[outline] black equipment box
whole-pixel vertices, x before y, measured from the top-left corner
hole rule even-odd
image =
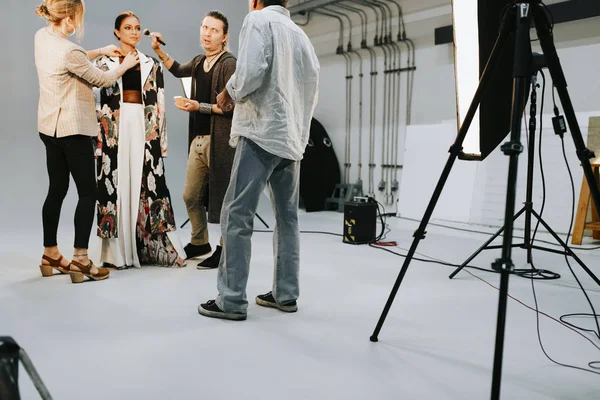
[[[357,202],[349,201],[344,203],[344,213],[343,242],[350,244],[366,244],[374,242],[376,237],[377,203],[372,201],[364,202]]]

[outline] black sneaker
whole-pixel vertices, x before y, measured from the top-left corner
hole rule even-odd
[[[282,311],[291,313],[297,311],[297,303],[295,300],[284,304],[277,304],[271,292],[268,293],[263,295],[258,295],[256,298],[256,303],[261,306],[267,307],[276,308]]]
[[[204,303],[199,306],[198,309],[199,314],[208,317],[225,319],[239,321],[246,320],[248,314],[242,313],[228,313],[221,310],[216,304],[215,300],[210,300],[206,303]]]
[[[211,248],[210,243],[208,243],[201,245],[194,245],[190,243],[184,247],[184,250],[186,254],[186,259],[189,259],[201,256],[210,253],[212,249]]]
[[[219,244],[211,256],[201,262],[197,265],[197,269],[211,269],[218,268],[219,265],[222,248]]]

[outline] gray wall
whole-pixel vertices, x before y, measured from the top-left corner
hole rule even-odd
[[[41,1],[23,0],[3,0],[4,21],[0,26],[0,34],[4,40],[3,61],[0,65],[0,89],[4,95],[0,97],[0,123],[3,144],[0,165],[2,188],[0,204],[4,216],[2,227],[3,232],[27,229],[41,229],[41,208],[48,186],[44,149],[37,132],[38,83],[33,54],[33,39],[35,32],[46,23],[36,15],[34,9]],[[232,53],[237,54],[238,37],[242,22],[248,11],[247,0],[184,0],[170,1],[148,0],[86,0],[85,36],[81,44],[86,50],[116,43],[112,33],[114,20],[119,13],[130,9],[140,17],[143,29],[162,32],[167,44],[165,50],[178,61],[187,61],[200,52],[199,29],[201,21],[206,12],[218,8],[228,16],[230,23],[230,45]],[[171,97],[182,94],[180,82],[166,72],[167,115],[170,153],[166,163],[167,182],[173,198],[177,224],[183,223],[187,217],[182,198],[187,152],[187,114],[177,109]],[[75,185],[71,182],[70,192],[64,204],[61,222],[61,227],[70,229],[76,201]],[[148,38],[144,38],[138,49],[146,54],[154,55]]]

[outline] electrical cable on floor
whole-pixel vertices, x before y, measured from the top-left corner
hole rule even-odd
[[[546,352],[542,344],[539,329],[539,316],[540,314],[569,329],[581,336],[593,345],[596,349],[600,350],[600,347],[594,343],[591,339],[575,329],[568,324],[562,322],[562,321],[555,318],[546,313],[539,311],[536,297],[534,297],[535,303],[535,309],[516,298],[508,294],[508,297],[525,307],[535,312],[536,314],[538,337],[539,342],[543,352],[550,361],[560,366],[600,375],[600,372],[593,371],[588,369],[558,362],[552,359]],[[499,288],[479,277],[469,271],[465,271],[475,278],[480,280],[497,290],[499,290]],[[588,363],[588,366],[593,369],[600,369],[594,365],[600,364],[600,361],[593,361]],[[534,284],[532,280],[532,285]]]
[[[562,325],[578,334],[588,341],[600,351],[599,346],[586,336],[577,330],[578,329],[587,332],[597,332],[584,329],[563,320],[569,317],[591,316],[591,314],[568,314],[561,316],[559,320],[539,310],[537,299],[534,292],[536,307],[532,308],[518,299],[508,294],[508,297],[520,304],[536,313],[538,332],[538,339],[544,353],[549,360],[558,365],[600,375],[600,372],[593,371],[583,368],[557,362],[550,358],[543,347],[539,331],[539,314],[543,315],[548,318]],[[414,260],[426,263],[431,263],[454,268],[461,267],[457,264],[449,263],[424,254],[416,252],[426,258],[413,257]],[[489,273],[498,273],[497,271],[469,265],[467,265],[464,270],[475,278],[498,290],[498,288],[484,279],[467,270],[467,268]],[[370,247],[380,250],[405,258],[405,254],[398,253],[384,247],[397,246],[395,242],[389,242],[389,244],[377,245],[373,243],[369,244]],[[307,234],[321,234],[339,237],[344,235],[331,232],[321,231],[300,231],[300,233]],[[593,361],[588,363],[589,367],[593,369],[600,369],[600,361]],[[254,230],[254,232],[261,233],[273,233],[273,230]],[[533,285],[533,279],[531,279]]]
[[[593,305],[586,291],[573,270],[569,262],[567,254],[564,255],[569,269],[575,278],[577,283],[587,300],[591,308],[592,314],[586,313],[565,314],[559,318],[565,323],[574,328],[587,332],[593,332],[600,340],[600,325],[598,319],[599,315],[597,314]],[[561,141],[563,156],[569,174],[571,186],[572,197],[571,220],[569,226],[569,233],[567,238],[570,236],[575,216],[575,201],[576,197],[575,186],[571,169],[567,159],[563,134],[559,134]],[[580,327],[565,321],[565,319],[570,317],[590,317],[594,319],[597,330],[591,330]],[[560,115],[556,102],[555,93],[555,88],[554,84],[552,88],[553,110],[556,118]],[[600,368],[593,365],[600,364],[600,362],[593,362],[589,366],[596,369],[600,369]]]
[[[299,233],[304,234],[318,234],[329,235],[339,237],[343,237],[343,235],[338,233],[322,231],[299,231]],[[274,231],[272,230],[253,230],[253,232],[258,233],[274,233]]]
[[[397,242],[385,242],[383,241],[387,235],[391,230],[387,224],[387,218],[381,209],[385,210],[385,207],[381,203],[377,201],[377,212],[382,228],[380,235],[375,238],[373,242],[378,245],[385,246],[395,246]]]
[[[546,280],[556,280],[561,278],[561,275],[552,271],[545,269],[538,269],[525,268],[521,269],[515,269],[509,273],[518,277],[527,279]],[[491,269],[487,269],[479,267],[469,266],[465,266],[465,268],[470,268],[475,269],[486,272],[495,273],[499,273],[501,272]],[[461,265],[454,264],[448,263],[443,264],[449,266],[461,267]],[[459,229],[462,231],[470,231],[465,229]],[[425,260],[414,258],[419,261],[423,261]],[[484,233],[477,231],[472,231],[476,233]],[[398,253],[393,253],[397,255],[404,256]],[[375,243],[376,245],[379,243]],[[408,250],[402,249],[406,251]]]
[[[509,297],[535,312],[536,314],[536,328],[538,339],[541,349],[544,354],[551,362],[564,367],[575,369],[600,375],[600,372],[598,372],[572,365],[561,363],[551,358],[544,348],[541,337],[539,315],[541,314],[572,330],[589,341],[600,350],[600,348],[578,330],[589,333],[593,332],[600,340],[600,326],[598,326],[598,316],[587,293],[571,267],[568,259],[568,255],[565,251],[565,259],[570,270],[589,303],[593,313],[591,314],[579,313],[562,315],[559,320],[539,311],[538,301],[533,276],[544,273],[547,271],[537,269],[531,260],[532,269],[528,270],[521,270],[520,276],[525,277],[524,274],[530,273],[531,282],[535,305],[535,309],[525,304],[519,300],[509,295]],[[539,218],[532,237],[532,245],[535,240],[540,224],[541,219],[545,208],[546,198],[546,188],[541,146],[542,146],[543,120],[540,123],[539,154],[543,193],[542,205]],[[567,238],[571,235],[571,231],[574,220],[575,196],[575,187],[572,175],[566,154],[563,135],[560,135],[562,146],[563,156],[566,163],[570,178],[572,193],[572,211]],[[585,329],[565,321],[569,317],[591,317],[595,319],[596,325],[599,331]],[[543,112],[546,81],[543,71],[540,71],[543,79],[542,101],[540,114],[543,119]],[[592,361],[587,364],[591,369],[600,370],[600,361]],[[403,257],[407,256],[374,245],[369,246],[383,250]],[[476,278],[481,280],[494,288],[499,289],[483,279],[467,271],[471,275]],[[558,109],[555,102],[554,107],[554,112],[558,117]],[[437,259],[437,263],[444,265],[450,264]],[[426,255],[422,255],[433,260],[433,258]],[[490,270],[485,272],[496,272]],[[419,258],[414,259],[421,261]]]
[[[406,255],[392,251],[383,247],[398,247],[397,242],[393,241],[389,242],[381,242],[382,234],[381,234],[368,246],[375,248],[386,251],[392,254],[402,257],[406,257]],[[460,267],[460,265],[455,264],[438,260],[417,258],[418,257],[413,257],[413,259],[421,262],[439,264],[446,266],[455,267]],[[465,268],[469,268],[485,272],[496,273],[500,272],[491,269],[487,269],[479,267],[467,265]],[[385,214],[382,214],[379,206],[384,207],[378,202],[378,216],[381,222],[382,226],[386,226],[384,219]],[[542,278],[545,279],[558,279],[554,277],[550,277],[548,278]],[[420,253],[416,253],[427,257],[429,257],[425,255]],[[522,271],[528,271],[527,269]],[[402,249],[406,251],[408,250]]]
[[[577,315],[581,316],[590,317],[594,318],[597,330],[593,332],[600,340],[600,324],[598,320],[599,315],[597,314],[592,302],[587,293],[571,266],[567,255],[565,255],[566,262],[569,269],[575,278],[577,282],[588,302],[593,313],[589,314],[583,313]],[[572,228],[575,216],[575,187],[573,178],[566,154],[565,145],[563,136],[560,137],[561,140],[563,155],[569,174],[571,184],[572,192],[572,203],[571,218],[569,232],[570,233]],[[573,314],[568,314],[561,316],[561,320],[567,317],[573,316]],[[576,325],[568,324],[576,328],[586,331],[590,331],[574,326]],[[600,363],[599,361],[594,363]]]
[[[458,231],[488,235],[492,234],[490,232],[456,227],[448,225],[437,223],[433,223],[429,222],[428,225],[435,226]],[[586,247],[570,246],[571,249],[586,251],[596,250],[600,249],[600,246],[592,247]],[[386,217],[392,216],[401,219],[416,222],[421,222],[419,220],[412,218],[397,216],[393,213],[389,213],[384,215],[388,216]],[[538,239],[537,242],[540,243],[550,244],[550,245],[562,247],[563,246],[555,242],[551,242],[543,240]],[[525,239],[521,236],[512,236],[515,238],[520,239]]]
[[[542,155],[543,119],[543,114],[546,83],[546,78],[544,73],[540,70],[543,81],[542,99],[540,115],[540,127],[539,144],[538,148],[539,154],[540,171],[542,180],[542,204],[538,220],[532,238],[532,244],[536,237],[545,208],[547,194],[546,189],[544,166]],[[532,279],[531,284],[535,306],[536,316],[536,331],[539,345],[545,356],[552,362],[558,365],[590,372],[589,370],[566,364],[561,363],[555,360],[547,353],[542,341],[540,328],[539,307],[537,295],[534,282]],[[571,178],[572,198],[572,211],[571,220],[569,226],[569,232],[567,235],[567,241],[570,234],[574,218],[575,196],[575,189],[571,173],[564,148],[564,141],[561,134],[563,153],[567,166],[568,171]],[[587,294],[578,279],[575,275],[569,264],[568,255],[565,251],[565,258],[569,267],[575,278],[580,288],[588,299]],[[591,362],[587,365],[593,369],[598,369],[594,366],[596,362]],[[531,265],[536,270],[533,258],[533,254],[531,254]],[[558,116],[558,110],[554,102],[554,112]],[[560,320],[563,322],[561,316]],[[572,325],[570,329],[574,328]]]
[[[584,328],[565,321],[565,318],[576,317],[592,317],[592,315],[588,313],[572,313],[570,314],[565,314],[560,317],[560,320],[564,323],[576,329],[586,332],[590,333],[594,333],[594,335],[600,339],[600,336],[599,336],[597,331]],[[598,317],[598,315],[595,316]]]
[[[599,346],[586,336],[569,325],[537,309],[537,301],[535,309],[509,294],[508,297],[527,308],[539,314],[543,315],[552,320],[575,332],[591,343],[595,347],[600,351],[600,346]],[[446,262],[424,254],[418,253],[429,259],[424,259],[413,257],[413,259],[418,261],[437,264],[454,268],[459,266],[458,265]],[[484,279],[474,274],[466,269],[467,268],[478,270],[485,272],[497,273],[496,271],[472,266],[468,266],[464,268],[468,274],[481,281],[498,290],[498,288]],[[600,372],[593,371],[580,367],[563,364],[556,362],[546,355],[549,359],[559,365],[584,371],[600,375]],[[385,251],[398,256],[405,258],[407,255],[392,251],[388,249],[370,244],[369,246],[379,250]],[[600,363],[600,361],[594,361],[587,364],[594,369],[599,369],[595,365]]]
[[[437,264],[441,265],[455,268],[460,266],[460,265],[452,263],[434,259],[432,257],[425,255],[421,253],[417,253],[429,258],[430,259],[425,259],[414,257],[412,259],[422,262],[427,263]],[[379,246],[372,243],[368,245],[379,250],[385,251],[397,256],[401,257],[406,258],[406,254],[398,253],[393,251],[386,248],[384,248],[388,246]],[[483,272],[498,273],[494,270],[478,267],[469,265],[464,268],[476,269]],[[401,249],[406,250],[407,249]]]
[[[593,371],[588,369],[561,363],[554,360],[547,354],[541,340],[541,335],[539,327],[539,314],[543,315],[552,320],[575,332],[587,340],[599,350],[600,348],[592,341],[578,330],[586,332],[593,332],[600,338],[599,332],[584,329],[563,320],[569,317],[590,317],[595,315],[595,311],[590,301],[594,314],[585,314],[581,313],[573,314],[568,314],[561,316],[559,320],[539,310],[536,292],[533,281],[537,278],[530,277],[534,294],[535,308],[527,305],[520,300],[514,297],[509,294],[508,297],[536,313],[536,322],[538,338],[539,343],[543,352],[550,361],[558,365],[569,368],[575,369],[600,375],[600,372]],[[388,242],[379,242],[390,230],[386,223],[384,215],[381,211],[382,204],[378,203],[378,214],[382,227],[382,231],[369,246],[405,258],[405,254],[398,253],[384,247],[397,246],[396,241]],[[421,253],[415,253],[427,258],[421,258],[413,257],[413,259],[421,262],[437,264],[454,268],[459,267],[459,265],[443,261]],[[339,237],[344,235],[331,232],[321,231],[300,231],[300,233],[313,234],[324,234]],[[490,273],[498,273],[498,271],[468,265],[464,267]],[[466,270],[467,273],[479,280],[498,290],[498,288],[484,279]],[[593,361],[588,363],[589,368],[600,370],[600,361]],[[589,297],[574,273],[569,264],[571,271],[575,277],[580,288],[585,294],[589,302]],[[256,230],[253,232],[264,233],[273,233],[273,230]],[[571,181],[574,197],[574,185],[571,174]],[[564,139],[563,141],[563,153],[566,161],[566,153],[564,150]],[[519,276],[519,270],[515,270],[515,275]],[[543,214],[543,207],[539,217]],[[537,232],[537,226],[533,238]]]

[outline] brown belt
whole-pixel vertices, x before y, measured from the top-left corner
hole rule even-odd
[[[140,91],[134,90],[124,90],[123,93],[123,102],[130,103],[142,104],[142,95]]]

